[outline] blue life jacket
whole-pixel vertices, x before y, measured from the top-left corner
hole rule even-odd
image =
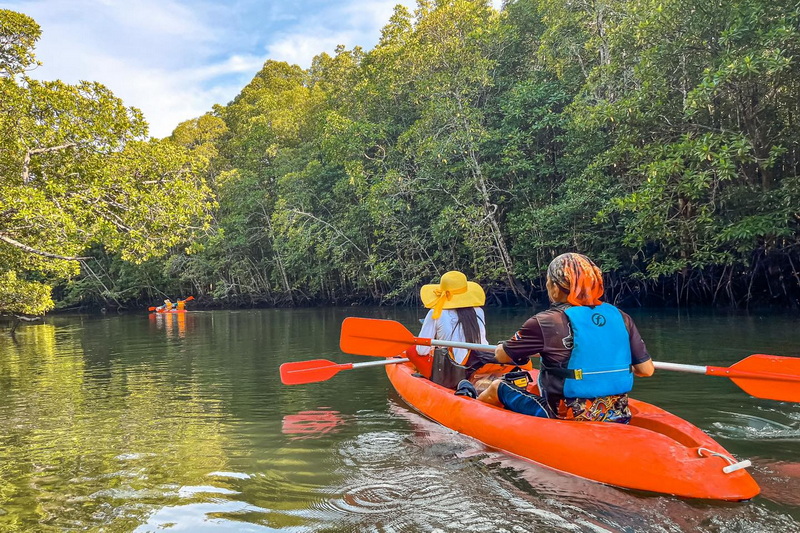
[[[633,388],[633,374],[631,370],[632,357],[629,336],[621,312],[611,304],[603,303],[597,307],[573,306],[564,311],[568,317],[573,334],[573,347],[567,368],[574,371],[573,377],[566,377],[564,384],[564,396],[568,398],[593,398],[627,393]]]

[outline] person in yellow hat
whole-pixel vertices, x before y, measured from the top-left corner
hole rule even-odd
[[[429,310],[423,322],[419,337],[451,341],[487,344],[484,312],[482,308],[485,302],[485,292],[479,284],[467,280],[466,275],[458,271],[448,271],[441,278],[440,283],[424,285],[419,292],[423,305]],[[484,359],[493,360],[493,354],[486,354],[461,348],[453,348],[447,351],[450,358],[456,365],[464,367],[469,373],[485,363]],[[431,377],[429,370],[432,363],[431,347],[415,346],[406,351],[409,358],[417,364],[418,370],[427,377]]]

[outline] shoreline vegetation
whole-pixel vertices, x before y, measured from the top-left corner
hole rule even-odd
[[[418,287],[457,269],[486,288],[488,306],[530,305],[544,300],[543,273],[552,257],[569,250],[590,255],[606,273],[608,300],[624,306],[800,307],[800,9],[788,0],[700,4],[683,0],[577,4],[554,0],[511,0],[499,11],[479,0],[420,1],[414,11],[398,5],[372,50],[339,46],[333,54],[320,53],[309,68],[269,60],[234,100],[179,125],[168,139],[151,139],[140,111],[127,107],[107,88],[89,81],[78,86],[29,79],[40,29],[29,16],[0,9],[0,312],[30,316],[57,309],[139,309],[171,297],[195,295],[197,307],[283,307],[321,305],[418,305]]]

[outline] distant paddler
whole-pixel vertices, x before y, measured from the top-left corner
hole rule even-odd
[[[184,311],[185,309],[185,302],[187,302],[192,300],[195,298],[192,296],[190,296],[182,300],[179,299],[176,305],[177,310],[180,311]]]
[[[182,300],[178,299],[174,304],[169,298],[164,300],[164,304],[160,306],[156,307],[151,307],[147,310],[151,311],[155,311],[161,313],[172,311],[185,311],[185,303],[194,299],[193,295]]]

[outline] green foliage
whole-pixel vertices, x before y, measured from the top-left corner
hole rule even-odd
[[[37,315],[43,314],[54,306],[50,293],[50,288],[42,283],[30,282],[18,278],[15,271],[0,272],[0,309],[10,313]]]
[[[3,9],[0,13],[1,44],[0,71],[16,75],[0,77],[0,219],[0,272],[6,280],[0,290],[9,291],[0,296],[0,311],[43,313],[53,306],[48,287],[54,281],[77,275],[81,253],[93,245],[101,245],[126,261],[137,262],[166,253],[167,249],[187,240],[195,228],[202,228],[214,203],[201,175],[209,161],[169,140],[145,140],[147,126],[138,110],[126,107],[105,86],[87,81],[73,86],[59,81],[39,82],[20,73],[34,61],[32,47],[38,36],[38,28],[31,19]]]
[[[756,272],[761,261],[793,261],[797,221],[795,184],[799,136],[796,132],[798,12],[787,3],[769,4],[756,0],[701,6],[687,0],[576,4],[547,0],[516,0],[497,13],[485,1],[447,0],[420,3],[413,13],[398,5],[374,50],[337,48],[335,55],[320,54],[308,71],[270,61],[232,104],[216,111],[229,130],[216,145],[227,169],[216,174],[222,206],[216,217],[219,236],[206,244],[203,280],[216,276],[225,296],[243,302],[257,294],[271,301],[404,301],[415,295],[416,287],[450,269],[461,269],[497,293],[526,299],[524,283],[536,285],[552,256],[574,249],[592,255],[612,276],[631,279],[688,301],[688,293],[673,280],[704,279],[696,293],[699,300],[713,299],[719,291],[703,293],[708,272],[733,284],[732,272]],[[734,288],[724,292],[735,300]]]
[[[27,68],[38,64],[33,53],[33,48],[42,33],[39,25],[31,18],[23,14],[0,8],[0,76],[5,77],[12,77],[23,72]]]
[[[454,268],[483,283],[496,301],[525,301],[536,295],[546,266],[556,254],[575,250],[594,257],[608,274],[609,299],[657,297],[679,303],[725,301],[738,305],[753,299],[799,305],[800,141],[800,11],[794,2],[754,0],[708,3],[685,0],[645,0],[634,2],[564,2],[560,0],[513,0],[497,12],[484,0],[419,1],[415,12],[398,5],[373,50],[339,48],[316,57],[309,69],[269,60],[232,102],[178,126],[168,140],[146,142],[140,113],[124,107],[103,86],[32,82],[21,75],[34,58],[29,51],[39,29],[29,18],[6,15],[5,61],[0,118],[2,185],[0,235],[14,227],[16,240],[45,251],[77,255],[91,242],[102,270],[65,293],[64,300],[129,301],[185,290],[231,305],[297,305],[309,302],[409,302],[417,297],[417,287]],[[75,264],[2,245],[0,255],[21,276],[31,282],[75,275]]]

